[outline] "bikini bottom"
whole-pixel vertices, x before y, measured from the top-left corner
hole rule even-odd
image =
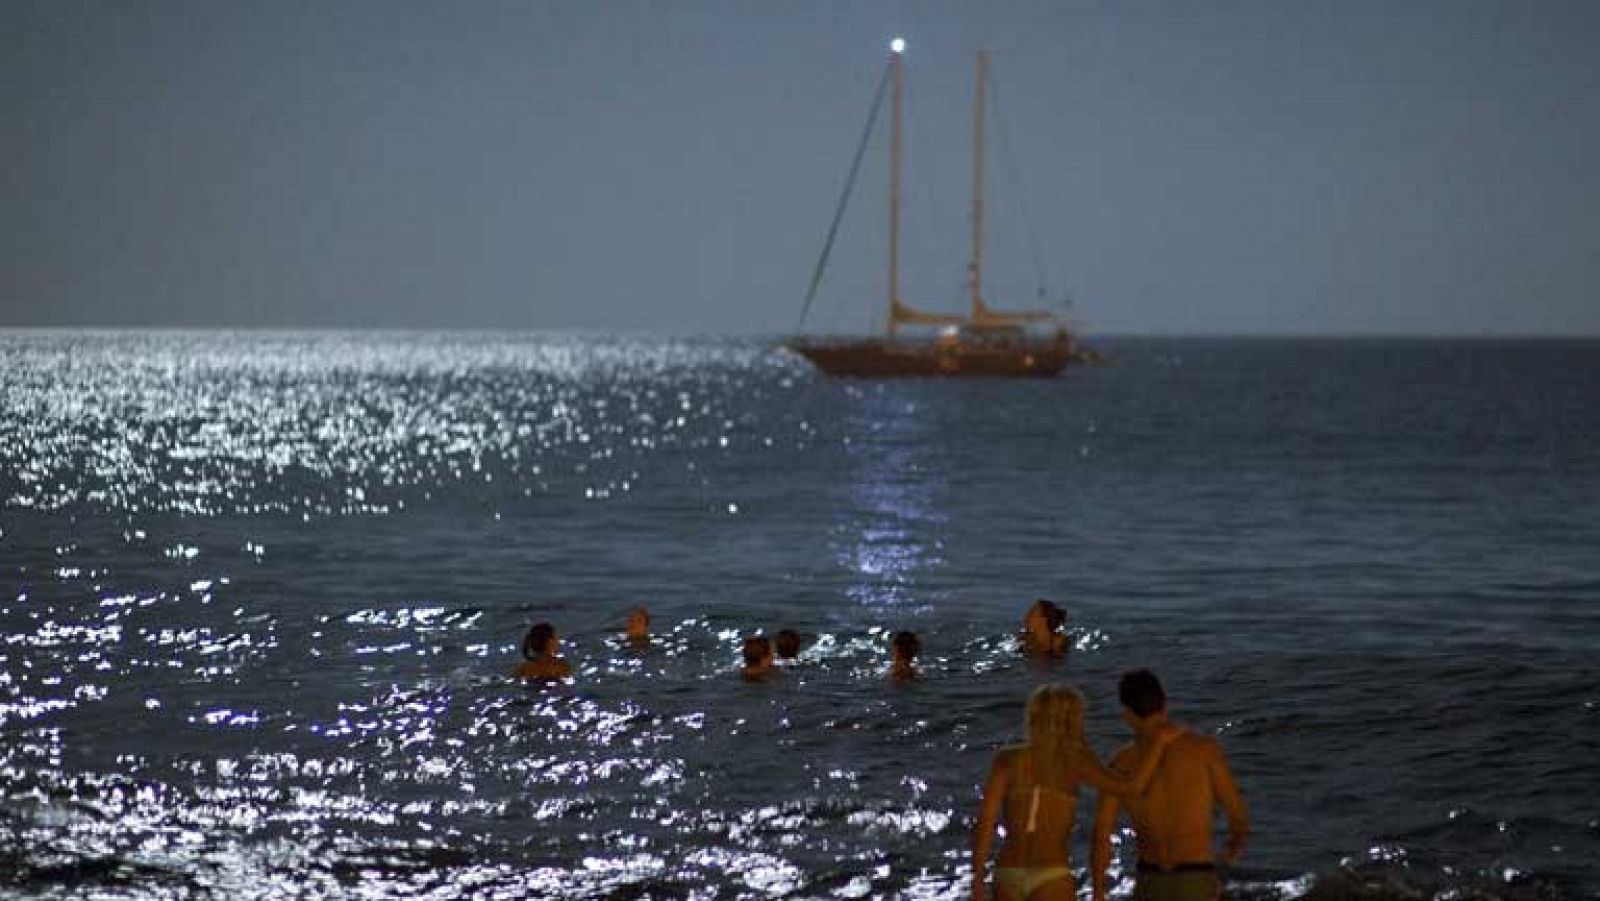
[[[1044,886],[1062,880],[1066,880],[1068,892],[1072,891],[1073,870],[1066,865],[1034,867],[996,867],[995,872],[996,894],[997,898],[1024,901],[1035,891]]]

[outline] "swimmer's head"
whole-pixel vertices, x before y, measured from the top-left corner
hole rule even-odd
[[[558,638],[554,627],[545,621],[533,626],[525,636],[522,646],[523,656],[527,659],[533,659],[539,656],[553,655],[558,647]]]
[[[791,660],[798,657],[801,646],[801,639],[798,633],[790,629],[783,629],[776,633],[774,643],[777,656],[782,658]]]
[[[1025,716],[1025,730],[1030,742],[1057,744],[1081,742],[1085,704],[1083,696],[1075,687],[1060,683],[1049,683],[1038,687],[1028,699]]]
[[[1043,631],[1050,632],[1056,632],[1063,627],[1066,621],[1066,613],[1061,607],[1052,601],[1040,598],[1036,600],[1030,607],[1025,615],[1024,622],[1025,626],[1030,629],[1039,628]]]
[[[901,631],[894,633],[891,642],[891,653],[895,661],[902,663],[910,663],[920,653],[920,640],[914,632],[906,631]]]
[[[625,633],[628,638],[636,640],[648,638],[650,621],[649,612],[643,607],[635,607],[628,613],[625,624]]]
[[[742,656],[746,667],[758,667],[771,662],[773,652],[771,640],[764,636],[752,636],[744,639],[742,647]]]
[[[1138,719],[1143,720],[1157,713],[1166,711],[1166,695],[1158,678],[1149,669],[1137,669],[1126,672],[1119,681],[1118,690],[1119,699],[1127,713]]]

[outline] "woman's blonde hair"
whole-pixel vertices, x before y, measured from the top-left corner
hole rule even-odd
[[[1081,692],[1073,686],[1060,683],[1051,683],[1039,686],[1028,699],[1025,715],[1025,730],[1030,743],[1074,747],[1083,744],[1083,722],[1086,702]]]

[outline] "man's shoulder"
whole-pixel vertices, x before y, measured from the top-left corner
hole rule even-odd
[[[1183,735],[1174,740],[1167,752],[1198,760],[1209,760],[1221,757],[1221,746],[1215,736],[1186,729]]]

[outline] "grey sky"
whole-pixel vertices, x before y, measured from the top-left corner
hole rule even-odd
[[[1020,172],[1051,292],[1074,297],[1074,312],[1091,333],[1600,334],[1600,4],[1537,2],[942,3],[378,2],[9,0],[0,7],[0,242],[0,325],[505,327],[753,334],[791,330],[892,35],[909,40],[904,299],[929,308],[960,308],[966,249],[972,50],[989,47],[1013,166],[992,136],[989,297],[997,306],[1031,304],[1036,280],[1013,169]],[[811,324],[824,330],[871,329],[883,310],[883,141],[875,144]]]

